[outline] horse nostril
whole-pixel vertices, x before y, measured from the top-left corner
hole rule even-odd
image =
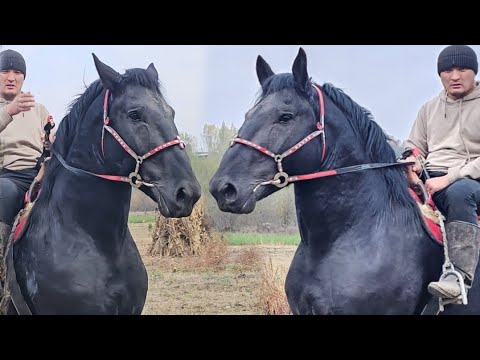
[[[237,191],[234,185],[230,183],[228,183],[224,185],[220,191],[220,192],[225,199],[226,201],[230,202],[234,201],[237,197]]]
[[[188,191],[183,187],[182,187],[178,189],[176,195],[176,201],[179,202],[183,202],[187,199],[188,195]]]

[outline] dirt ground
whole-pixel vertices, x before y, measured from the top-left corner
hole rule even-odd
[[[261,258],[259,265],[254,269],[246,269],[238,266],[236,262],[240,253],[246,248],[242,246],[228,246],[228,260],[224,270],[216,271],[192,268],[192,266],[188,266],[189,259],[181,258],[167,258],[159,256],[152,257],[146,254],[148,247],[152,241],[147,224],[130,224],[130,229],[145,263],[149,279],[149,289],[143,314],[147,315],[166,314],[210,314],[234,315],[247,314],[262,314],[260,303],[260,289],[262,281],[262,273],[271,259],[273,268],[280,273],[283,280],[297,246],[254,246]]]

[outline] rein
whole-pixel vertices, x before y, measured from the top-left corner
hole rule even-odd
[[[274,159],[277,164],[278,171],[272,180],[266,181],[261,183],[255,187],[254,192],[261,186],[273,185],[281,189],[291,183],[301,181],[328,177],[372,169],[411,165],[415,163],[404,162],[400,163],[376,163],[362,164],[324,171],[301,175],[289,176],[283,169],[282,160],[292,154],[316,137],[322,135],[322,162],[324,161],[326,153],[325,120],[325,110],[323,93],[316,85],[312,85],[319,95],[320,109],[320,119],[316,125],[317,129],[291,148],[281,154],[277,154],[253,142],[242,138],[237,134],[230,143],[230,148],[236,143],[248,146]]]
[[[185,144],[178,135],[175,139],[162,144],[152,149],[141,156],[137,155],[120,136],[113,128],[109,126],[110,119],[108,115],[108,108],[109,90],[106,89],[103,108],[103,123],[101,139],[101,143],[102,155],[105,156],[104,151],[104,133],[106,129],[128,154],[134,158],[136,162],[135,170],[127,176],[112,175],[98,174],[68,165],[61,155],[52,148],[51,152],[60,162],[64,168],[77,175],[86,174],[94,176],[108,180],[128,183],[135,188],[140,188],[142,185],[153,188],[154,184],[145,182],[141,177],[139,173],[140,167],[144,160],[157,153],[172,146],[179,145],[181,149],[185,149]]]

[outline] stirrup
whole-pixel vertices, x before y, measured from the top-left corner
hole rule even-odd
[[[441,312],[445,311],[444,310],[444,305],[453,304],[464,305],[468,305],[467,292],[467,287],[469,290],[472,286],[465,285],[464,279],[461,273],[456,270],[451,266],[449,270],[444,269],[444,270],[439,280],[440,281],[444,280],[448,275],[453,275],[457,277],[461,291],[461,294],[457,297],[453,299],[449,299],[439,298],[439,307]]]

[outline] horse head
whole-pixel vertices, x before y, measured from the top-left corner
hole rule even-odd
[[[318,85],[310,80],[307,69],[306,53],[301,48],[294,61],[291,73],[275,74],[262,57],[258,56],[256,69],[262,92],[254,105],[247,113],[238,135],[234,138],[210,184],[210,190],[222,211],[237,213],[248,213],[254,210],[256,202],[290,184],[295,183],[295,204],[301,241],[290,266],[285,283],[285,291],[293,314],[394,314],[419,313],[427,300],[426,284],[439,275],[441,251],[424,230],[415,202],[409,193],[405,174],[382,128],[374,121],[370,112],[356,103],[342,91],[330,84]]]
[[[190,215],[194,205],[200,196],[200,187],[192,169],[183,141],[179,137],[174,121],[175,112],[162,96],[157,70],[152,63],[145,69],[135,68],[129,69],[122,75],[101,61],[92,53],[99,77],[75,103],[66,119],[70,123],[60,127],[53,148],[59,160],[64,156],[63,162],[77,172],[87,173],[109,180],[124,182],[142,191],[157,203],[160,211],[165,217],[182,217]],[[68,118],[81,117],[80,124],[75,125],[73,119]],[[76,131],[71,131],[70,127],[77,127]]]
[[[223,211],[237,213],[249,213],[253,211],[257,202],[289,184],[290,175],[312,172],[318,170],[322,163],[322,123],[318,96],[308,77],[306,54],[301,48],[292,66],[292,73],[275,74],[269,65],[260,55],[257,59],[256,70],[262,93],[252,108],[246,113],[245,120],[231,146],[225,153],[219,168],[210,183],[210,191],[217,201],[219,208]]]

